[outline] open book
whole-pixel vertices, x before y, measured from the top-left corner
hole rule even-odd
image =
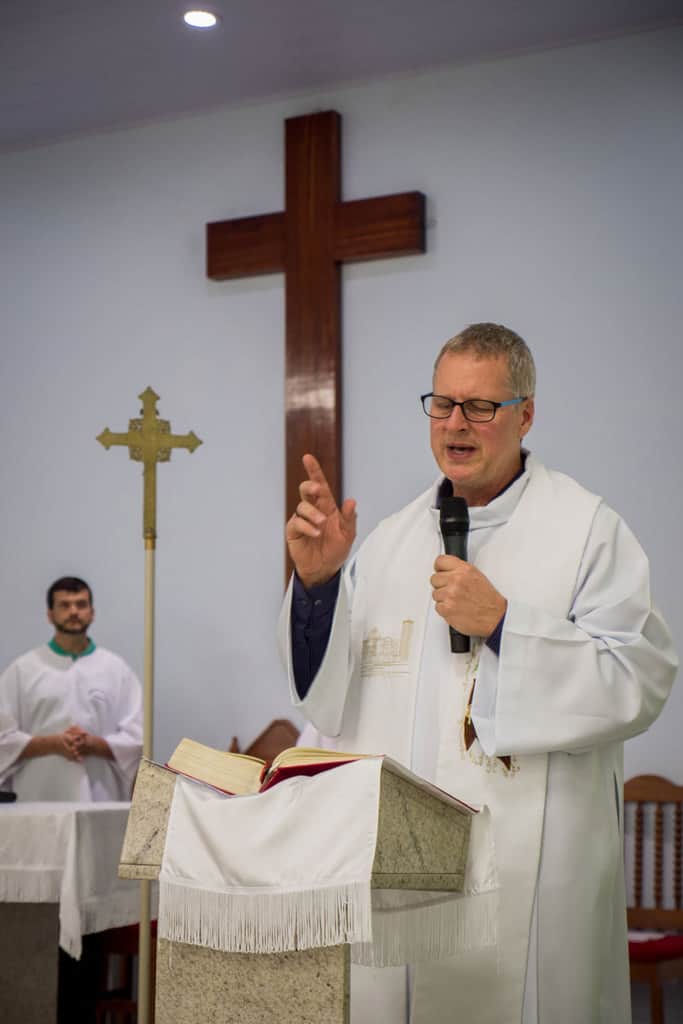
[[[202,782],[231,795],[247,795],[261,792],[285,778],[294,775],[312,775],[339,765],[373,755],[352,754],[314,748],[298,747],[287,748],[275,757],[270,765],[261,759],[248,755],[215,749],[188,738],[183,738],[165,766],[171,770]]]
[[[470,814],[477,813],[479,809],[467,804],[429,782],[417,776],[403,765],[389,757],[376,754],[345,753],[334,750],[303,747],[290,747],[278,754],[269,766],[264,760],[248,755],[215,749],[188,738],[183,738],[165,766],[172,771],[206,784],[227,794],[238,796],[261,793],[286,778],[303,775],[311,776],[347,763],[366,758],[382,757],[384,768],[444,802]]]

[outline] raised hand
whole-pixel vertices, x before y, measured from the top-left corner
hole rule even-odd
[[[290,555],[302,582],[306,588],[326,582],[334,576],[347,559],[356,535],[356,501],[348,498],[338,506],[319,463],[314,456],[308,454],[303,457],[303,464],[308,476],[299,486],[300,500],[294,513],[287,523],[286,538]]]

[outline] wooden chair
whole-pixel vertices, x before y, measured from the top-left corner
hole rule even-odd
[[[632,857],[632,899],[627,908],[631,981],[647,983],[650,987],[651,1024],[664,1024],[662,983],[667,980],[683,978],[683,912],[682,889],[683,825],[683,788],[657,775],[642,775],[625,782],[624,793],[627,816],[629,805],[635,805]],[[653,822],[653,855],[646,863],[652,867],[654,902],[644,898],[644,878],[646,866],[645,842],[649,822]],[[672,820],[672,841],[665,844],[665,822],[667,814]],[[660,933],[635,942],[632,933],[640,930]],[[672,898],[665,902],[665,880],[670,885]]]
[[[110,929],[97,935],[101,969],[101,979],[95,1007],[96,1024],[137,1024],[136,969],[139,939],[139,925],[132,925]],[[151,921],[151,982],[150,991],[152,1023],[154,1019],[154,1001],[156,970],[156,945],[157,921]]]
[[[260,758],[269,763],[283,750],[295,745],[300,732],[290,720],[278,719],[272,721],[252,742],[244,751],[240,750],[237,737],[233,737],[229,748],[231,752],[248,754]]]

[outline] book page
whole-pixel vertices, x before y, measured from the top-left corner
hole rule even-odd
[[[208,784],[230,794],[245,795],[258,792],[261,778],[265,764],[261,759],[242,754],[219,750],[184,737],[179,743],[166,766],[172,770]]]
[[[261,790],[265,790],[283,779],[298,774],[312,775],[356,760],[378,757],[383,758],[383,767],[417,786],[426,792],[468,814],[477,814],[480,808],[466,803],[416,774],[399,762],[386,755],[376,754],[343,752],[334,750],[302,747],[293,747],[282,751],[273,761],[264,775]]]
[[[306,747],[291,747],[284,750],[274,758],[270,766],[271,769],[293,765],[313,764],[342,763],[376,755],[343,752],[335,750]]]

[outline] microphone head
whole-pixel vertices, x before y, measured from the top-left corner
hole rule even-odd
[[[469,514],[466,500],[462,497],[452,496],[443,498],[440,509],[440,526],[442,535],[465,534],[469,532]]]

